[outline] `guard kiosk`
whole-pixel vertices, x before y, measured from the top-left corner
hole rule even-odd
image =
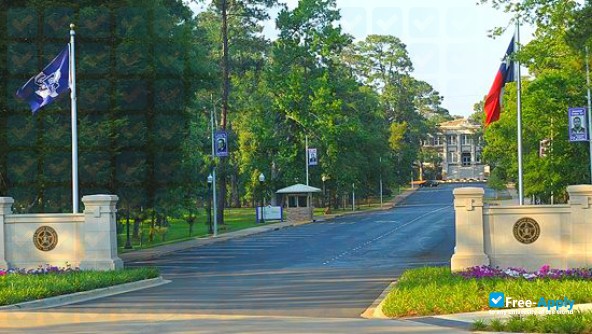
[[[313,221],[313,208],[311,198],[311,194],[321,192],[321,189],[301,184],[296,184],[276,191],[276,194],[281,194],[283,198],[282,201],[286,214],[288,223],[308,222]]]

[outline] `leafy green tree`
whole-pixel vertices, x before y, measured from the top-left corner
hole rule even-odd
[[[523,3],[523,7],[507,7],[511,10],[517,11],[530,20],[539,24],[533,41],[526,45],[517,56],[528,68],[532,76],[531,80],[523,80],[522,109],[524,172],[525,196],[533,196],[543,202],[549,202],[552,196],[559,201],[566,201],[565,187],[570,184],[587,183],[589,179],[589,172],[581,167],[588,165],[588,156],[586,148],[582,143],[570,143],[568,139],[567,108],[585,105],[586,89],[584,66],[581,50],[569,46],[567,41],[577,7],[573,1],[533,1]],[[515,181],[517,173],[516,156],[516,95],[514,84],[509,84],[506,90],[502,119],[487,128],[485,134],[486,146],[483,154],[487,162],[496,168],[500,168],[505,171],[505,182]],[[550,140],[550,147],[546,156],[539,156],[539,148],[541,140]]]
[[[222,84],[220,127],[229,131],[230,147],[233,147],[235,136],[228,111],[240,98],[232,93],[231,85],[249,71],[260,72],[263,65],[265,51],[269,42],[262,35],[263,21],[269,19],[269,9],[279,5],[277,0],[214,0],[208,10],[200,15],[201,21],[200,25],[208,31],[208,43],[210,47],[210,56],[215,59],[220,59],[220,78],[218,82]],[[217,167],[219,179],[217,211],[217,219],[220,224],[224,224],[223,210],[227,205],[228,195],[227,191],[230,187],[230,192],[233,206],[240,207],[239,194],[239,171],[238,166],[239,152],[232,152],[230,159],[221,159]],[[221,50],[216,46],[222,44]],[[228,178],[231,182],[229,187]]]
[[[0,2],[4,33],[0,34],[0,53],[7,61],[0,64],[0,86],[6,94],[13,92],[37,71],[44,67],[67,42],[69,22],[75,23],[77,43],[77,80],[79,119],[79,170],[81,195],[108,192],[118,194],[133,207],[153,207],[167,204],[167,192],[171,190],[186,192],[195,184],[196,173],[189,173],[182,147],[189,135],[188,122],[190,115],[187,107],[197,89],[208,79],[207,68],[210,63],[198,42],[204,36],[196,26],[192,11],[180,1],[151,0],[147,1],[123,0],[100,4],[90,1],[61,1],[47,2],[30,0],[23,2]],[[69,102],[66,95],[33,117],[29,115],[25,102],[15,101],[12,93],[5,99],[0,99],[0,109],[7,110],[0,117],[4,145],[0,148],[1,174],[6,176],[1,192],[16,197],[17,207],[32,211],[68,212],[71,205],[70,177]],[[27,143],[5,133],[17,131],[19,124],[26,126]]]

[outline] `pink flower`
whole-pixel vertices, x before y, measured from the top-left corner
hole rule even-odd
[[[549,273],[550,267],[550,266],[546,264],[547,265],[544,265],[539,269],[537,273],[540,275],[547,275]]]
[[[0,270],[0,276],[2,276],[6,275],[7,272],[2,270]]]

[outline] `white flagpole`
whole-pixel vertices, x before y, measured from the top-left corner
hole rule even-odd
[[[519,204],[522,205],[524,204],[523,175],[522,148],[522,140],[521,107],[521,77],[520,62],[515,60],[515,70],[517,90],[517,127],[518,155],[518,188]],[[519,19],[517,16],[516,23],[516,34],[514,50],[517,52],[519,51],[520,35],[519,31],[520,25]]]
[[[585,47],[586,55],[586,63],[587,85],[587,102],[588,108],[587,112],[588,120],[588,125],[589,147],[590,169],[591,185],[592,183],[592,133],[589,132],[592,130],[592,115],[591,96],[590,81],[589,58],[589,51],[588,46]]]
[[[72,142],[72,195],[73,213],[78,213],[79,209],[79,200],[78,177],[78,156],[77,133],[77,109],[75,63],[75,46],[74,42],[75,38],[74,24],[70,24],[70,66],[71,112]]]

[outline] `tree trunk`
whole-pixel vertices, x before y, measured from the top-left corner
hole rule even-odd
[[[239,208],[241,207],[239,190],[239,184],[238,179],[239,181],[238,172],[238,168],[237,166],[233,166],[232,171],[233,171],[231,177],[231,187],[232,191],[231,198],[231,207],[235,208]]]
[[[223,86],[222,105],[222,109],[221,124],[223,129],[226,130],[227,121],[228,103],[230,83],[229,78],[230,69],[229,68],[230,63],[229,61],[228,38],[228,29],[227,25],[228,7],[227,0],[222,0],[222,22],[223,56],[223,62],[222,66],[223,70]]]
[[[226,177],[227,173],[226,169],[228,164],[228,162],[225,158],[221,158],[220,163],[218,167],[219,176],[218,183],[218,189],[216,201],[217,201],[217,213],[216,211],[218,225],[224,225],[224,211],[226,204]]]
[[[222,6],[221,10],[222,20],[222,28],[223,56],[222,62],[223,74],[222,110],[221,121],[221,126],[223,130],[226,130],[228,106],[229,88],[230,83],[229,80],[229,64],[228,41],[228,25],[227,27],[228,5],[227,0],[222,0]],[[224,225],[224,211],[226,204],[226,181],[228,161],[226,158],[221,158],[219,166],[219,174],[220,174],[218,186],[217,202],[217,220],[219,225]]]

